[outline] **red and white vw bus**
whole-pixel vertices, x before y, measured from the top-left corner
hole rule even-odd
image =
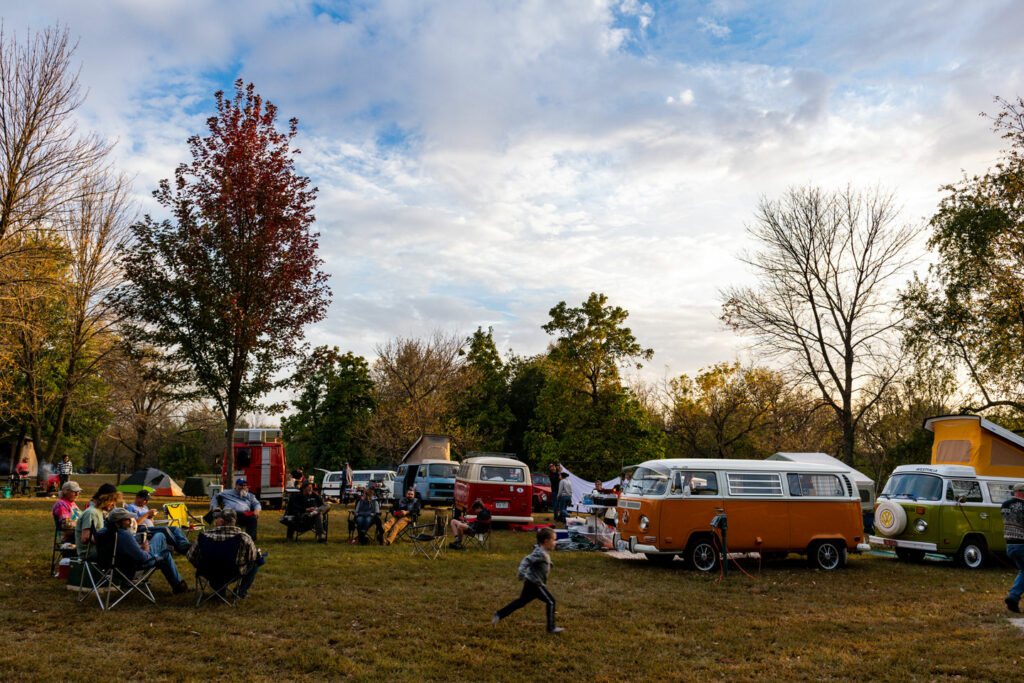
[[[264,504],[278,509],[282,506],[287,473],[284,447],[281,437],[281,430],[276,428],[235,429],[233,439],[234,461],[234,470],[229,472],[229,460],[227,451],[223,460],[221,478],[225,489],[232,488],[236,479],[246,478],[250,491]]]
[[[457,474],[454,492],[455,507],[464,514],[469,513],[473,502],[480,499],[492,515],[492,521],[532,524],[532,480],[529,468],[525,463],[510,457],[487,455],[466,458],[461,464]]]

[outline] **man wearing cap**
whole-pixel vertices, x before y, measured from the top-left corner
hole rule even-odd
[[[106,513],[122,502],[121,493],[111,484],[105,483],[97,490],[86,509],[79,517],[75,524],[75,543],[79,556],[84,556],[91,545],[93,529],[97,532],[104,528]]]
[[[140,570],[155,565],[164,575],[174,594],[186,592],[188,587],[178,571],[167,543],[167,536],[159,534],[149,538],[144,536],[141,547],[130,527],[136,516],[124,508],[114,508],[108,515],[108,527],[102,533],[117,533],[117,555],[130,558]]]
[[[243,477],[236,480],[234,489],[217,493],[211,501],[211,510],[218,508],[225,510],[230,509],[236,511],[237,521],[254,541],[257,536],[257,525],[261,506],[257,498],[248,490],[247,481]]]
[[[1006,555],[1019,571],[1005,600],[1006,607],[1012,612],[1020,612],[1019,604],[1024,590],[1024,483],[1019,483],[1012,486],[1013,497],[1003,502],[1001,508],[1004,524],[1004,537],[1006,541]]]
[[[81,488],[77,482],[69,481],[62,485],[59,498],[52,508],[51,513],[62,533],[61,543],[73,542],[74,538],[75,524],[82,512],[76,502],[80,494]]]
[[[184,533],[181,529],[175,526],[167,526],[155,527],[153,521],[157,512],[148,507],[150,493],[144,489],[137,492],[133,503],[130,503],[124,507],[135,516],[138,527],[150,536],[157,534],[164,534],[168,536],[167,540],[169,545],[182,554],[187,551],[191,545]]]
[[[250,536],[244,533],[236,524],[236,512],[231,509],[223,509],[215,516],[214,527],[203,532],[202,536],[217,542],[227,541],[236,537],[242,537],[235,560],[242,577],[235,592],[239,598],[245,598],[254,581],[259,566],[263,561],[263,557],[253,542]],[[201,558],[201,551],[199,543],[195,543],[190,549],[187,556],[189,561],[195,566],[199,565]]]

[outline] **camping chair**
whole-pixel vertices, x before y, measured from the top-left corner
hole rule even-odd
[[[297,540],[300,535],[309,531],[315,531],[315,525],[306,520],[293,518],[286,515],[281,517],[281,523],[287,527],[286,540]],[[327,540],[329,533],[329,518],[330,506],[326,506],[322,513],[324,539]]]
[[[487,529],[483,531],[474,534],[469,531],[465,532],[463,536],[464,547],[469,548],[474,547],[484,551],[490,551],[491,528],[489,524]]]
[[[201,531],[206,528],[201,518],[191,515],[185,503],[169,503],[163,505],[165,519],[154,521],[154,526],[164,526],[179,527],[188,536],[190,532]]]
[[[354,510],[348,510],[348,540],[350,543],[357,534],[356,516]],[[378,544],[382,542],[383,538],[382,532],[383,524],[382,520],[380,518],[380,511],[376,515],[377,523],[370,525],[377,529],[377,536],[376,541]]]
[[[137,592],[155,605],[156,601],[149,584],[149,579],[156,569],[156,565],[140,568],[129,558],[117,556],[117,533],[112,527],[98,532],[92,530],[87,551],[94,541],[95,555],[92,560],[83,560],[83,570],[81,575],[78,602],[82,601],[90,595],[96,595],[101,610],[110,610],[133,592]],[[82,594],[86,577],[89,581],[89,590]],[[106,603],[100,592],[106,592]]]
[[[433,522],[428,524],[412,526],[409,533],[413,546],[411,553],[414,556],[421,554],[427,559],[436,559],[442,554],[446,552],[447,546],[448,518],[438,511]]]
[[[415,527],[419,518],[419,513],[412,515],[408,515],[402,518],[395,519],[393,526],[403,524],[392,540],[391,545],[396,544],[404,541],[411,542],[411,532]],[[391,529],[388,529],[384,536],[390,533]],[[405,521],[404,525],[402,522],[403,518]]]
[[[63,541],[63,531],[60,525],[60,521],[54,516],[55,529],[54,533],[50,572],[51,576],[55,575],[57,566],[60,559],[73,557],[76,555],[74,543],[66,542]]]
[[[238,583],[243,577],[246,568],[240,568],[236,563],[236,559],[242,539],[238,535],[218,542],[201,533],[196,540],[200,555],[199,561],[195,568],[197,600],[196,607],[215,596],[232,607],[237,603],[238,595],[236,591]]]

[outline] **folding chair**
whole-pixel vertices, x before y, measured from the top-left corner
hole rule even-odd
[[[55,529],[53,541],[53,546],[50,571],[51,576],[55,575],[57,564],[60,559],[73,557],[76,555],[74,543],[66,542],[63,541],[63,532],[60,526],[60,521],[55,517],[54,519]]]
[[[413,530],[418,522],[419,514],[418,514],[394,520],[393,525],[397,525],[402,524],[402,519],[407,520],[404,525],[400,527],[391,542],[392,545],[402,542],[411,542],[411,535]],[[388,529],[384,537],[392,530]]]
[[[484,531],[474,534],[467,531],[463,536],[463,541],[466,548],[475,547],[485,551],[490,551],[491,528],[489,527]]]
[[[149,584],[149,579],[155,570],[155,566],[139,568],[130,559],[117,555],[117,534],[114,529],[110,528],[97,532],[91,531],[89,547],[95,538],[95,558],[82,560],[83,564],[78,601],[82,601],[90,595],[96,595],[101,610],[110,610],[133,592],[137,592],[155,605],[156,601]],[[89,579],[89,590],[83,594],[85,578]],[[106,592],[106,603],[100,592]]]
[[[443,514],[437,513],[433,522],[428,524],[419,525],[411,527],[409,534],[413,547],[411,553],[414,557],[419,553],[427,559],[436,559],[442,554],[446,553],[447,545],[448,520]]]
[[[348,541],[351,542],[357,533],[356,516],[354,510],[348,510]],[[383,524],[380,518],[380,513],[378,512],[376,516],[378,522],[371,524],[371,527],[375,527],[377,535],[376,541],[379,545],[383,539],[383,531],[382,533]]]
[[[201,531],[206,528],[202,519],[191,514],[184,503],[169,503],[163,505],[165,519],[154,521],[154,526],[164,526],[179,527],[188,537],[190,532]]]
[[[281,521],[287,528],[286,535],[286,540],[297,540],[300,535],[309,531],[315,531],[315,525],[301,520],[296,520],[292,517],[282,516]],[[327,539],[329,534],[329,517],[330,507],[327,505],[327,509],[321,512],[323,524],[324,539]]]
[[[242,539],[238,536],[220,541],[214,540],[204,534],[200,534],[197,539],[200,556],[198,564],[195,568],[197,600],[196,607],[216,596],[223,602],[231,606],[236,605],[238,599],[237,586],[244,574],[235,562]]]

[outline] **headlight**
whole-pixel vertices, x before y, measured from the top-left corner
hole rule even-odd
[[[641,516],[639,526],[642,531],[646,531],[649,525],[649,519],[645,516]]]
[[[928,526],[927,522],[923,519],[918,519],[914,525],[915,530],[919,533],[924,533]]]
[[[539,500],[546,501],[547,499],[547,494],[541,493],[539,497],[541,499]]]

